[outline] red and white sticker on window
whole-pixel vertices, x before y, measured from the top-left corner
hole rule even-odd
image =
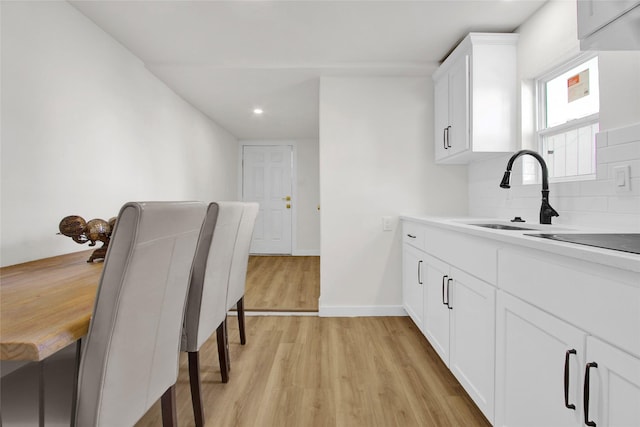
[[[587,96],[590,94],[589,87],[589,69],[587,69],[567,79],[568,101],[569,103],[577,100]]]

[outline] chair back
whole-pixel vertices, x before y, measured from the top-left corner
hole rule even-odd
[[[88,335],[84,341],[78,383],[78,395],[76,417],[76,426],[121,426],[134,425],[177,379],[181,330],[190,272],[207,205],[199,202],[141,202],[125,204],[121,209],[105,260]]]
[[[214,202],[209,205],[207,213],[199,239],[193,266],[184,322],[181,350],[191,352],[197,351],[225,319],[227,312],[226,307],[227,291],[235,245],[243,213],[243,204],[236,202]]]
[[[231,309],[244,295],[248,263],[249,253],[254,227],[259,208],[259,204],[254,202],[246,202],[241,204],[243,205],[243,211],[235,246],[229,281],[229,287],[227,295],[227,310]]]

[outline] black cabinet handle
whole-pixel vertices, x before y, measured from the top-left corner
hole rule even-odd
[[[447,145],[447,139],[448,127],[445,127],[443,130],[443,146],[445,150],[448,148]]]
[[[450,288],[450,284],[453,280],[452,278],[448,278],[447,281],[447,293],[446,291],[447,297],[447,304],[446,304],[449,309],[452,310],[453,308],[450,303],[450,294],[449,292]]]
[[[565,407],[569,409],[575,410],[576,408],[574,404],[569,404],[569,384],[570,380],[569,373],[569,359],[571,354],[576,354],[576,349],[571,349],[566,351],[565,355],[564,372],[564,397]]]
[[[408,237],[414,239],[416,238],[416,236],[411,234],[407,234]]]
[[[418,277],[418,284],[422,285],[423,283],[421,277],[421,268],[420,268],[423,261],[424,260],[419,260],[418,263],[418,273],[417,271]]]
[[[445,299],[445,284],[448,277],[449,276],[445,275],[442,278],[442,301],[443,305],[447,305],[448,307],[448,303]]]
[[[584,407],[584,421],[586,426],[592,427],[596,427],[596,423],[589,420],[589,402],[590,380],[590,369],[599,367],[596,362],[591,362],[587,363],[585,372],[584,387],[583,395],[584,403],[583,401]]]
[[[446,146],[445,148],[447,149],[451,148],[450,141],[450,132],[451,126],[447,126],[446,131]]]

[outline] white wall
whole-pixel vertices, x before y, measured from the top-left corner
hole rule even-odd
[[[320,213],[317,209],[320,201],[319,187],[320,183],[319,170],[319,141],[315,139],[302,139],[298,140],[240,140],[239,156],[242,156],[242,146],[247,145],[289,145],[293,147],[296,158],[296,179],[292,191],[294,210],[296,217],[292,220],[295,227],[292,234],[292,255],[320,255]],[[242,172],[239,166],[238,177],[238,197],[241,198]]]
[[[237,143],[234,137],[188,104],[147,71],[142,62],[66,2],[2,2],[2,126],[1,265],[7,265],[58,254],[89,249],[57,234],[59,221],[66,215],[76,214],[88,219],[114,217],[123,203],[132,200],[196,200],[236,199]]]
[[[320,187],[322,214],[321,219],[321,282],[320,315],[404,315],[401,305],[401,232],[398,220],[400,214],[466,215],[466,169],[459,166],[439,166],[434,164],[433,131],[433,85],[430,78],[367,78],[327,77],[320,80]],[[382,230],[382,216],[392,216],[393,230],[388,232]]]
[[[293,250],[294,255],[320,255],[320,212],[318,208],[320,201],[319,143],[316,138],[307,140],[299,140],[297,144],[297,221],[296,244]]]
[[[599,52],[600,94],[600,131],[597,147],[597,180],[550,184],[550,203],[561,215],[553,219],[553,223],[625,231],[640,231],[640,52]],[[520,36],[518,55],[520,79],[523,87],[521,100],[523,105],[521,143],[523,148],[536,148],[533,132],[534,128],[532,80],[552,68],[580,53],[577,37],[575,2],[552,0],[540,9],[537,13],[518,29]],[[472,216],[511,218],[517,215],[537,223],[540,204],[540,185],[519,185],[521,160],[517,161],[512,175],[513,185],[509,191],[498,188],[509,155],[469,165],[469,211]],[[631,168],[631,192],[620,194],[615,191],[613,179],[613,167],[628,164]]]

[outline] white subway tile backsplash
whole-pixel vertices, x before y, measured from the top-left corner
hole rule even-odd
[[[623,144],[635,141],[638,142],[640,141],[640,123],[622,128],[614,129],[606,132],[607,136],[608,145],[612,145]]]
[[[608,230],[640,232],[640,123],[629,127],[602,132],[597,135],[597,174],[595,180],[555,183],[550,185],[550,203],[560,213],[560,217],[553,219],[553,223],[567,226],[586,227]],[[531,223],[537,223],[540,204],[540,184],[532,185],[521,185],[520,177],[522,173],[521,160],[516,161],[512,175],[512,188],[508,190],[497,188],[509,156],[502,158],[495,158],[470,164],[468,173],[469,181],[469,210],[471,216],[493,217],[505,219],[521,216]],[[624,193],[618,193],[614,184],[613,167],[629,165],[631,173],[631,191]]]
[[[561,211],[594,212],[601,212],[606,213],[608,210],[608,198],[604,196],[600,197],[560,197],[556,199],[556,204],[553,205],[556,210]]]
[[[560,197],[565,196],[575,196],[579,194],[580,188],[580,182],[572,181],[574,182],[568,182],[552,184],[550,186],[550,194]]]
[[[609,213],[605,215],[600,213],[580,212],[561,212],[560,217],[552,219],[555,225],[565,225],[568,227],[584,227],[603,230],[603,231],[636,232],[640,231],[640,218],[636,215]]]
[[[596,147],[597,149],[608,146],[608,137],[607,139],[608,134],[606,132],[603,132],[596,134]]]
[[[632,142],[605,147],[597,150],[597,164],[618,162],[628,160],[640,159],[640,141],[634,141]]]
[[[580,187],[579,196],[606,196],[613,193],[614,189],[613,184],[613,180],[606,179],[602,180],[584,181],[579,183]]]
[[[608,203],[609,211],[623,214],[627,213],[631,214],[640,212],[640,197],[618,197],[612,196],[608,198]]]

